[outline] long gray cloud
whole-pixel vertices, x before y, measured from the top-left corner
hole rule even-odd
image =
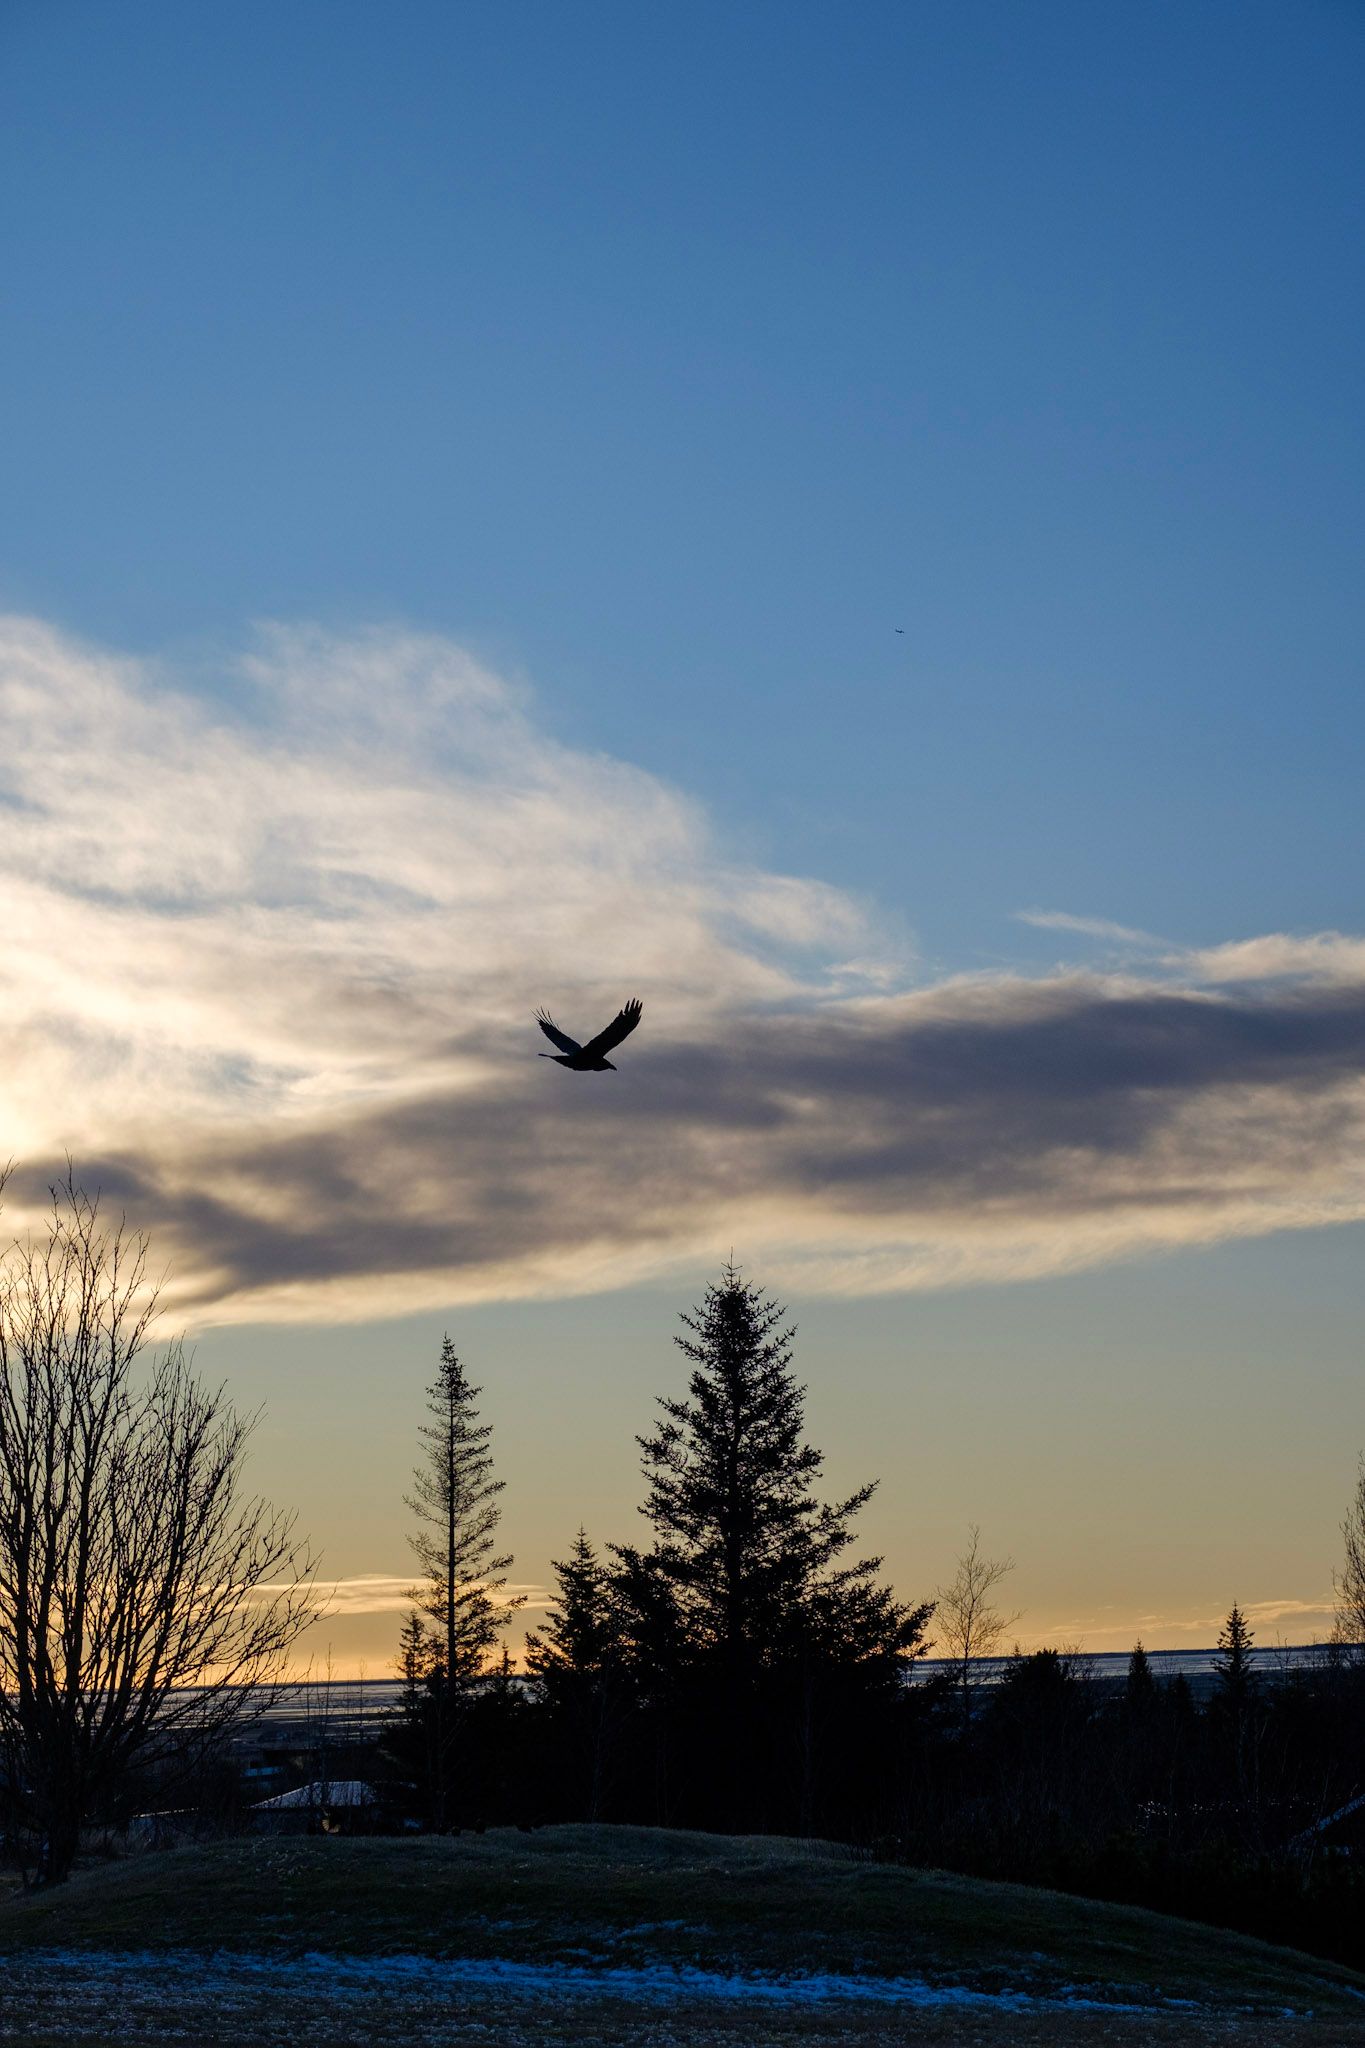
[[[64,1146],[171,1260],[173,1305],[189,1319],[363,1315],[473,1298],[613,1286],[736,1248],[780,1282],[827,1288],[908,1287],[1063,1271],[1148,1248],[1365,1215],[1365,946],[1338,935],[1264,938],[1115,973],[1002,976],[916,988],[891,923],[822,885],[735,865],[695,807],[647,776],[545,742],[520,698],[440,642],[276,636],[251,671],[265,704],[247,722],[29,622],[0,636],[0,709],[16,742],[6,764],[11,821],[0,868],[12,915],[0,1101],[21,1163],[6,1199],[22,1221]],[[646,997],[646,1022],[612,1076],[572,1076],[537,1058],[532,1003],[555,991],[585,1031],[628,991]]]
[[[248,1129],[88,1157],[84,1169],[171,1249],[187,1309],[297,1300],[349,1308],[450,1295],[599,1286],[739,1242],[773,1266],[830,1284],[889,1286],[1064,1269],[1139,1249],[1360,1214],[1365,988],[1297,990],[1230,999],[1177,990],[1123,990],[1081,977],[874,1002],[855,1013],[722,1018],[716,1040],[636,1040],[616,1077],[576,1077],[532,1060],[533,1043],[474,1087],[444,1088],[284,1130]]]

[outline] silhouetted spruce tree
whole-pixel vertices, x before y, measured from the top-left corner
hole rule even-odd
[[[425,1455],[414,1471],[413,1491],[404,1498],[420,1523],[409,1542],[425,1574],[413,1597],[433,1625],[434,1688],[439,1710],[438,1775],[434,1804],[439,1825],[450,1818],[452,1748],[458,1711],[513,1610],[523,1604],[523,1596],[498,1600],[512,1556],[496,1553],[495,1537],[500,1515],[498,1499],[505,1482],[492,1477],[491,1426],[480,1423],[476,1402],[481,1389],[471,1384],[447,1334],[443,1339],[437,1376],[426,1391],[429,1420],[419,1428]]]
[[[1197,1710],[1192,1689],[1184,1672],[1177,1672],[1167,1683],[1164,1689],[1164,1700],[1171,1719],[1183,1740],[1188,1741],[1191,1737],[1197,1721]]]
[[[1156,1703],[1156,1685],[1145,1649],[1139,1638],[1130,1655],[1126,1679],[1125,1695],[1126,1703],[1130,1710],[1142,1714],[1150,1714]]]
[[[434,1640],[445,1687],[459,1693],[477,1676],[520,1597],[496,1602],[493,1596],[504,1587],[512,1554],[495,1555],[495,1533],[501,1515],[497,1500],[506,1483],[492,1477],[491,1425],[480,1424],[476,1402],[481,1389],[471,1384],[448,1336],[443,1339],[437,1377],[426,1390],[429,1421],[419,1427],[426,1451],[414,1474],[413,1492],[404,1497],[420,1523],[409,1541],[425,1576],[414,1597],[434,1626]]]
[[[697,1312],[680,1317],[688,1333],[674,1340],[693,1365],[687,1399],[660,1398],[663,1421],[639,1442],[649,1491],[643,1510],[657,1535],[652,1561],[678,1591],[688,1634],[696,1645],[719,1651],[730,1668],[743,1671],[802,1631],[811,1616],[817,1590],[836,1607],[839,1595],[872,1582],[881,1564],[878,1558],[836,1568],[835,1561],[853,1540],[849,1522],[873,1495],[874,1481],[836,1505],[822,1504],[811,1494],[823,1454],[802,1441],[805,1393],[791,1371],[793,1329],[783,1327],[784,1310],[727,1267],[720,1286],[709,1288]]]
[[[1239,1797],[1245,1799],[1253,1788],[1254,1730],[1260,1683],[1252,1657],[1253,1633],[1235,1602],[1218,1637],[1219,1656],[1214,1660],[1215,1690],[1209,1707],[1212,1720],[1224,1728],[1231,1754],[1233,1775]]]
[[[420,1718],[428,1696],[433,1664],[433,1652],[431,1639],[420,1615],[414,1611],[407,1617],[400,1634],[398,1655],[396,1665],[401,1684],[398,1707],[405,1717],[414,1721]]]
[[[1253,1634],[1238,1606],[1234,1602],[1218,1638],[1219,1655],[1214,1661],[1216,1697],[1227,1709],[1240,1710],[1248,1706],[1258,1690],[1259,1680],[1251,1654],[1254,1641]]]
[[[417,1787],[428,1820],[433,1817],[431,1810],[438,1782],[437,1755],[440,1715],[436,1690],[438,1670],[434,1643],[419,1613],[411,1612],[403,1623],[395,1666],[400,1683],[398,1698],[381,1735],[381,1751],[403,1780]]]
[[[1130,1655],[1113,1760],[1114,1783],[1124,1783],[1133,1804],[1153,1798],[1159,1781],[1161,1752],[1160,1731],[1162,1701],[1145,1648],[1138,1639]]]
[[[819,1502],[813,1491],[824,1457],[803,1439],[805,1389],[795,1380],[785,1311],[729,1266],[695,1311],[681,1317],[686,1333],[675,1340],[692,1366],[686,1399],[661,1398],[662,1421],[639,1440],[648,1491],[642,1510],[656,1534],[652,1552],[618,1548],[622,1586],[642,1624],[658,1626],[658,1611],[647,1615],[641,1590],[652,1581],[668,1587],[677,1637],[671,1649],[680,1666],[708,1679],[712,1704],[713,1808],[724,1819],[753,1808],[755,1709],[764,1679],[776,1672],[799,1673],[851,1664],[898,1684],[905,1660],[919,1652],[930,1608],[907,1608],[877,1581],[880,1558],[841,1562],[854,1538],[850,1523],[873,1495],[875,1481],[835,1504]]]
[[[559,1591],[549,1606],[544,1630],[527,1634],[527,1669],[547,1695],[553,1695],[563,1682],[596,1674],[613,1654],[620,1633],[615,1625],[611,1582],[584,1529],[580,1526],[567,1559],[552,1561]]]
[[[619,1597],[613,1579],[580,1526],[568,1559],[553,1562],[559,1588],[542,1631],[527,1633],[526,1668],[565,1755],[560,1760],[570,1779],[569,1794],[574,1817],[600,1819],[608,1781],[611,1752],[627,1710],[627,1687]]]

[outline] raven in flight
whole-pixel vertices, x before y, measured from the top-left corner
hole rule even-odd
[[[557,1054],[539,1054],[575,1071],[616,1071],[614,1064],[604,1055],[619,1045],[638,1024],[642,1011],[640,999],[633,999],[624,1006],[611,1023],[586,1045],[581,1045],[558,1029],[543,1010],[537,1013],[540,1028],[551,1041],[562,1050]]]

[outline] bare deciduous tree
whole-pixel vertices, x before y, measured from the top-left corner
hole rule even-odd
[[[1356,1486],[1348,1513],[1341,1526],[1344,1550],[1342,1568],[1334,1574],[1336,1610],[1333,1641],[1358,1655],[1365,1654],[1365,1454],[1358,1461]]]
[[[964,1723],[969,1719],[972,1663],[996,1655],[1007,1632],[1020,1617],[1018,1613],[1005,1614],[993,1603],[992,1594],[1014,1568],[1014,1560],[983,1557],[979,1547],[979,1525],[971,1524],[967,1548],[958,1559],[954,1581],[936,1591],[935,1620],[945,1657],[956,1665]]]
[[[241,1493],[243,1458],[256,1418],[238,1416],[218,1390],[203,1386],[178,1342],[136,1370],[156,1307],[156,1288],[147,1281],[147,1242],[119,1225],[109,1228],[68,1171],[41,1236],[14,1244],[0,1264],[0,1722],[22,1806],[40,1838],[38,1883],[59,1883],[70,1870],[83,1818],[112,1793],[133,1761],[220,1735],[259,1708],[285,1653],[312,1617],[311,1563],[289,1516]]]

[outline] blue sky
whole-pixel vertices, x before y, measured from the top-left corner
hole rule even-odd
[[[52,701],[84,691],[80,745],[62,722],[24,724],[27,803],[53,761],[82,789],[99,744],[94,668],[116,658],[203,707],[210,726],[128,743],[138,772],[169,773],[195,823],[216,806],[187,764],[197,745],[256,793],[251,831],[264,836],[283,740],[260,690],[304,691],[296,758],[319,820],[364,792],[322,742],[355,714],[298,681],[369,634],[387,635],[371,712],[421,693],[392,647],[412,632],[467,651],[526,722],[529,771],[500,708],[485,752],[450,773],[511,793],[531,771],[561,827],[590,783],[606,816],[659,829],[633,889],[666,870],[682,950],[737,1001],[766,1000],[758,961],[792,929],[767,911],[739,949],[686,923],[683,900],[797,875],[838,895],[800,900],[803,939],[834,969],[849,945],[895,961],[894,986],[934,990],[953,974],[1202,975],[1209,950],[1262,936],[1361,932],[1362,141],[1365,17],[1334,4],[605,6],[25,4],[0,13],[0,277],[0,605],[51,637],[13,643]],[[1323,1221],[1318,1157],[1289,1169],[1289,1132],[1314,1146],[1307,1096],[1276,1125],[1277,1181],[1255,1245],[1199,1251],[1197,1223],[1144,1266],[1063,1278],[1055,1245],[1033,1280],[926,1296],[848,1298],[849,1350],[867,1400],[905,1319],[951,1354],[1000,1341],[1002,1303],[1030,1322],[1040,1412],[1095,1341],[1065,1290],[1133,1318],[1170,1288],[1223,1374],[1252,1279],[1290,1308],[1327,1442],[1345,1446],[1292,1577],[1304,1598],[1325,1586],[1359,1424],[1345,1368],[1365,1330],[1351,1285],[1361,1226],[1284,1235],[1285,1220]],[[241,1071],[335,1094],[381,1057],[377,1023],[340,1047],[271,1023],[208,1034],[199,1021],[183,1043],[185,1101],[208,1117],[207,1047],[226,1101]],[[96,1083],[61,1131],[16,1096],[14,1129],[123,1160]],[[644,1267],[627,1263],[575,1317],[634,1342]],[[1267,1478],[1285,1422],[1269,1391],[1231,1454]],[[159,849],[119,840],[145,899],[159,859],[175,887],[197,857],[171,830]],[[311,653],[258,658],[257,621],[323,629]],[[1065,912],[1156,935],[1150,943],[1018,921],[1021,911]],[[232,912],[234,841],[202,858],[216,915]],[[577,911],[526,864],[517,881],[576,933]],[[1181,1424],[1196,1465],[1220,1456],[1214,1414]],[[1000,1545],[1062,1543],[1019,1507]],[[374,833],[354,856],[375,889],[394,864]],[[481,1306],[495,1352],[526,1307]],[[1103,1432],[1095,1417],[1066,1441],[1094,1470]],[[879,1539],[915,1572],[924,1546],[894,1526]],[[605,755],[645,780],[599,788],[590,764]],[[665,789],[705,818],[668,838]],[[28,858],[52,888],[76,886],[36,841]],[[1355,1167],[1336,1162],[1328,1195],[1346,1217]],[[217,925],[193,972],[221,988]],[[516,930],[568,975],[530,915]],[[650,1014],[684,1018],[664,975]],[[411,1000],[431,996],[395,939]],[[159,1163],[160,1206],[189,1169]],[[166,988],[182,959],[157,927]]]
[[[1043,902],[1205,941],[1244,929],[1347,924],[1355,913],[1362,313],[1359,107],[1365,24],[1349,5],[529,7],[312,5],[182,8],[9,5],[0,164],[12,202],[6,229],[4,594],[10,603],[139,650],[236,630],[252,617],[417,620],[531,676],[557,731],[678,779],[774,861],[903,903],[933,956],[958,964],[1018,946],[1004,914]]]

